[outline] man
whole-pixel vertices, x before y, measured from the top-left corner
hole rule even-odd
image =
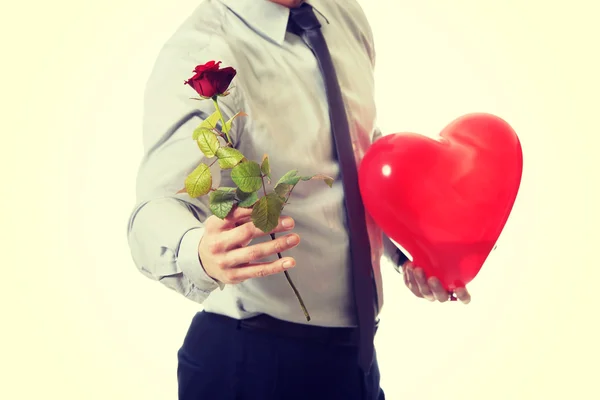
[[[345,184],[340,159],[359,162],[371,142],[381,136],[375,125],[373,70],[375,58],[371,29],[356,0],[311,0],[307,6],[296,0],[205,0],[162,48],[148,83],[145,99],[144,142],[146,153],[138,174],[138,203],[129,223],[129,241],[134,261],[142,273],[205,307],[194,319],[179,354],[179,399],[342,400],[384,399],[376,359],[364,345],[365,337],[371,340],[358,326],[376,326],[375,315],[359,324],[358,295],[376,281],[370,297],[378,312],[382,304],[380,260],[384,254],[394,260],[414,295],[443,302],[450,298],[436,278],[426,279],[421,269],[413,268],[367,216],[357,219],[365,210],[347,212],[350,182]],[[249,211],[237,207],[225,221],[211,215],[206,197],[195,199],[178,193],[186,177],[203,158],[190,136],[199,121],[214,112],[212,101],[193,101],[194,92],[182,82],[190,77],[195,66],[213,60],[238,70],[230,95],[218,99],[227,118],[242,110],[250,116],[236,119],[230,133],[234,145],[251,161],[268,154],[275,179],[295,168],[303,175],[324,174],[336,178],[332,188],[314,181],[298,183],[277,228],[275,241],[252,225]],[[367,254],[371,282],[359,290],[354,260]],[[308,323],[282,273],[287,269],[304,299],[311,318]],[[214,164],[213,187],[234,186],[231,178]],[[466,288],[455,293],[464,303],[470,301]],[[315,50],[323,36],[328,50]],[[297,18],[308,18],[313,25],[299,30],[304,23]],[[350,229],[349,221],[363,225],[365,229]],[[338,101],[332,100],[335,84],[339,87]],[[327,62],[323,57],[329,57],[334,67],[326,70]],[[353,246],[361,235],[368,240]],[[350,145],[348,153],[340,150],[343,144]],[[340,106],[346,113],[340,123]]]

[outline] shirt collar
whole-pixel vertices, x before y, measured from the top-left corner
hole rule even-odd
[[[223,3],[233,12],[248,24],[250,27],[278,44],[282,44],[285,37],[289,15],[289,8],[267,0],[219,0]]]

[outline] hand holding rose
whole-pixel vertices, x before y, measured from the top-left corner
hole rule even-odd
[[[199,244],[198,251],[201,262],[207,274],[214,279],[224,284],[237,284],[248,279],[277,274],[295,266],[295,260],[290,257],[284,257],[273,262],[258,262],[268,257],[288,250],[297,246],[300,241],[299,235],[288,233],[295,225],[293,219],[289,217],[281,217],[278,225],[272,233],[287,233],[287,234],[274,240],[249,246],[250,242],[256,238],[267,235],[253,224],[251,219],[252,209],[237,207],[226,217],[222,219],[212,215],[205,221],[205,232]]]

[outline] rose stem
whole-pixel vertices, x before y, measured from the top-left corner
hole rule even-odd
[[[298,290],[292,280],[287,270],[283,272],[289,284],[298,300],[307,321],[310,321],[311,319],[310,315]],[[261,177],[263,187],[263,191],[265,196],[267,195],[264,177],[262,174]],[[273,241],[275,239],[275,234],[271,233],[270,235]],[[278,252],[277,254],[279,259],[282,259],[282,255]]]
[[[214,96],[212,99],[214,103],[217,112],[218,112],[220,119],[222,123],[222,131],[226,133],[228,144],[233,144],[229,135],[225,128],[226,128],[226,123],[223,116],[218,103],[217,96]]]

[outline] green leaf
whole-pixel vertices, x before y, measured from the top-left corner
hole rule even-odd
[[[258,191],[256,191],[252,193],[248,193],[241,191],[238,187],[236,195],[239,201],[238,206],[240,207],[249,208],[253,206],[258,200]]]
[[[292,171],[288,171],[285,175],[281,177],[277,183],[278,184],[284,183],[290,185],[294,186],[300,181],[301,177],[297,175],[298,171],[296,170],[290,170]]]
[[[289,194],[293,187],[294,186],[284,183],[280,183],[275,186],[274,191],[275,193],[285,199],[287,198]]]
[[[238,164],[232,169],[231,174],[232,179],[240,189],[243,192],[251,193],[259,190],[262,186],[262,176],[259,164],[253,161],[249,161]]]
[[[199,137],[201,132],[204,130],[210,130],[206,128],[201,126],[198,126],[193,132],[192,139],[196,141],[197,141]]]
[[[229,213],[232,209],[235,203],[236,197],[236,188],[222,187],[210,193],[209,200],[210,198],[210,209],[214,215],[223,220]]]
[[[231,128],[234,119],[240,116],[246,116],[248,115],[241,111],[237,113],[227,121],[226,121],[225,125],[224,132],[229,132]]]
[[[185,185],[187,192],[191,197],[196,198],[204,195],[210,192],[212,184],[212,175],[209,167],[205,164],[201,163],[196,169],[189,174],[185,181]]]
[[[218,111],[215,111],[215,112],[205,119],[201,124],[199,128],[204,128],[210,130],[215,129],[220,118]]]
[[[271,192],[259,200],[254,206],[252,212],[252,220],[255,226],[265,233],[268,233],[272,231],[277,227],[284,203],[284,201],[276,193]]]
[[[270,184],[271,176],[271,171],[269,159],[267,154],[266,153],[263,157],[261,165],[261,171],[264,176],[266,176]]]
[[[210,158],[215,156],[220,147],[220,144],[217,137],[213,131],[203,127],[198,127],[194,132],[194,139],[197,143],[200,149],[206,157]]]
[[[279,179],[278,184],[283,184],[283,183],[294,186],[301,180],[303,181],[316,180],[323,180],[330,188],[333,185],[334,179],[328,176],[322,174],[318,174],[311,176],[297,176],[297,170],[292,170],[288,172],[283,176]]]
[[[301,178],[303,181],[314,180],[322,180],[331,188],[333,184],[334,180],[334,179],[330,177],[323,174],[317,174],[313,176],[305,176]]]
[[[297,176],[297,170],[292,170],[287,173],[282,177],[279,180],[274,189],[274,192],[278,195],[286,199],[289,195],[294,186],[301,180],[303,181],[316,180],[324,180],[327,185],[331,188],[334,181],[334,179],[328,176],[322,174],[318,174],[313,176]]]
[[[219,165],[222,169],[230,169],[236,166],[244,157],[242,153],[235,149],[231,147],[220,147],[216,152],[216,156],[218,157]]]

